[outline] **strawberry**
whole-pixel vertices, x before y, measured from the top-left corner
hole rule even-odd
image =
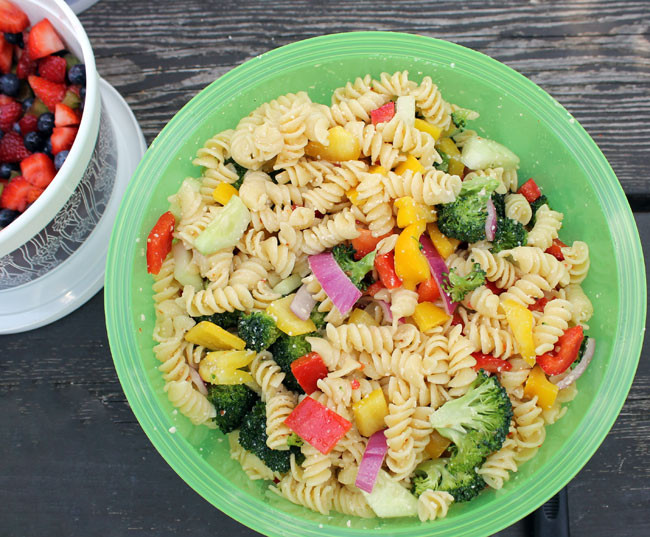
[[[29,18],[24,12],[13,3],[6,0],[0,0],[0,32],[13,33],[21,32],[27,28],[29,24]]]
[[[78,97],[80,97],[81,86],[72,84],[68,86],[68,91],[72,92],[74,94]]]
[[[0,106],[0,130],[6,133],[12,130],[13,124],[19,120],[22,115],[22,105],[16,101],[12,101]]]
[[[64,49],[65,45],[61,40],[49,20],[45,18],[32,27],[27,40],[26,49],[31,59],[36,60],[44,57]]]
[[[64,84],[58,84],[37,76],[29,76],[28,79],[30,85],[36,96],[42,100],[49,110],[53,112],[55,109],[55,105],[64,99],[66,92],[66,88]]]
[[[56,174],[56,172],[53,161],[44,153],[35,153],[21,161],[20,165],[22,176],[31,184],[42,189],[48,186]]]
[[[36,74],[36,69],[37,65],[35,61],[32,60],[27,52],[23,50],[22,54],[19,58],[16,70],[16,76],[20,79],[27,79],[31,75]]]
[[[55,155],[61,151],[68,150],[71,148],[77,133],[78,129],[77,127],[54,127],[50,140],[52,145],[52,153]]]
[[[75,126],[79,125],[80,121],[80,117],[78,112],[69,107],[62,103],[57,103],[55,109],[55,127],[60,127]]]
[[[18,163],[31,154],[24,146],[23,139],[20,135],[14,131],[11,131],[4,135],[2,139],[0,139],[0,162],[11,163]]]
[[[147,269],[150,274],[158,274],[167,255],[171,251],[175,221],[174,215],[169,211],[161,215],[148,236],[146,256],[147,260]]]
[[[22,212],[26,209],[28,205],[37,199],[43,191],[43,189],[33,186],[23,177],[19,176],[10,181],[4,188],[0,197],[0,208],[10,209]]]
[[[56,83],[64,83],[65,81],[67,64],[65,59],[58,56],[48,56],[38,61],[38,72],[39,76]]]
[[[9,73],[12,67],[13,49],[13,45],[8,42],[4,39],[4,35],[0,34],[0,73]]]
[[[21,129],[21,132],[23,136],[30,132],[35,132],[37,129],[38,118],[34,115],[30,114],[25,114],[18,122]]]

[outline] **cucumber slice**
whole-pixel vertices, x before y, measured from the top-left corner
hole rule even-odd
[[[473,170],[501,167],[505,170],[514,169],[518,168],[520,158],[506,147],[495,141],[477,136],[469,139],[465,144],[462,151],[461,161],[464,165]]]
[[[415,97],[408,95],[398,97],[396,104],[395,115],[401,119],[406,124],[410,126],[414,126],[415,116]]]
[[[300,287],[302,283],[301,278],[298,274],[294,274],[279,282],[272,290],[276,293],[280,294],[284,296],[292,292]]]
[[[195,248],[201,253],[205,255],[209,255],[219,250],[235,246],[249,225],[251,220],[250,214],[247,208],[238,196],[233,196],[230,200],[221,210],[204,231],[200,233],[194,242]]]
[[[177,281],[183,285],[192,285],[196,291],[203,289],[203,280],[199,273],[199,269],[197,265],[192,262],[192,253],[184,247],[183,243],[179,241],[172,246],[172,254],[174,258],[174,276]]]
[[[416,516],[418,504],[417,499],[406,489],[397,482],[392,479],[384,470],[380,470],[378,476],[371,493],[362,492],[370,506],[378,517],[384,518]]]

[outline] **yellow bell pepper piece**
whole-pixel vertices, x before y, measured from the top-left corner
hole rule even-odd
[[[382,390],[378,388],[365,396],[360,400],[353,404],[353,411],[356,424],[361,435],[368,437],[386,427],[384,419],[388,414],[388,406]]]
[[[315,331],[316,327],[311,319],[303,320],[298,317],[291,311],[290,306],[294,298],[296,293],[292,294],[272,302],[266,309],[266,313],[271,316],[280,330],[291,336],[301,335]]]
[[[512,300],[506,300],[501,302],[501,306],[505,313],[506,318],[514,336],[518,346],[519,352],[529,365],[533,366],[536,362],[536,358],[535,347],[533,337],[533,330],[534,318],[532,312],[518,303]]]
[[[238,195],[238,190],[231,185],[227,183],[220,183],[213,191],[212,196],[215,201],[223,205],[225,205],[229,202],[232,197]]]
[[[548,380],[545,373],[539,366],[535,366],[531,371],[526,382],[524,389],[524,396],[531,399],[537,395],[537,404],[544,409],[550,409],[556,399],[559,390],[557,386]]]
[[[450,316],[441,308],[435,305],[431,302],[422,302],[417,305],[413,314],[413,319],[417,325],[420,331],[424,332],[430,329],[443,324],[449,320]]]
[[[465,166],[462,162],[454,157],[449,159],[448,168],[448,174],[452,175],[456,175],[462,178],[464,177]]]
[[[361,309],[355,308],[350,315],[348,319],[348,323],[355,324],[363,324],[369,326],[379,326],[379,324],[372,315]]]
[[[356,206],[361,206],[362,204],[358,199],[359,194],[355,187],[354,188],[347,190],[346,195],[352,204]]]
[[[402,162],[395,168],[395,172],[400,175],[405,173],[408,169],[414,172],[419,172],[424,173],[425,169],[422,165],[416,158],[409,154],[406,159],[406,160]]]
[[[460,160],[461,153],[460,151],[452,139],[448,137],[444,137],[439,140],[436,145],[437,149],[443,152],[449,156],[448,171],[449,175],[457,175],[463,178],[464,170],[464,166]]]
[[[397,208],[397,227],[404,228],[409,225],[421,222],[427,223],[436,221],[437,216],[434,208],[417,202],[410,196],[407,196],[396,199],[394,203],[395,208]]]
[[[440,255],[445,259],[449,257],[457,248],[461,241],[457,239],[445,236],[439,229],[436,223],[431,223],[427,229],[432,242]]]
[[[213,384],[242,384],[253,380],[252,374],[239,368],[247,366],[252,362],[257,354],[253,351],[236,350],[238,351],[217,351],[209,353],[201,361],[199,365],[199,374],[204,381]]]
[[[377,165],[371,165],[369,168],[368,172],[372,174],[380,174],[385,176],[387,175],[387,171],[383,166]]]
[[[361,147],[356,137],[341,126],[336,126],[329,129],[328,134],[328,144],[327,146],[315,141],[310,141],[305,148],[305,154],[313,157],[336,162],[359,159],[361,152]]]
[[[402,280],[404,288],[414,290],[417,284],[421,282],[429,279],[430,275],[429,263],[421,251],[419,239],[425,228],[424,222],[419,222],[406,227],[398,237],[395,248],[395,270],[399,278]]]
[[[416,118],[414,122],[415,128],[423,132],[430,134],[435,140],[439,139],[442,133],[442,129],[422,119]]]
[[[212,350],[227,349],[232,349],[243,350],[245,347],[245,341],[227,331],[215,324],[208,321],[202,321],[196,325],[185,334],[185,340],[196,345],[200,345]]]
[[[441,457],[444,452],[449,446],[451,443],[451,441],[441,435],[435,430],[430,434],[430,440],[426,447],[425,446],[425,451],[431,459],[436,459]]]

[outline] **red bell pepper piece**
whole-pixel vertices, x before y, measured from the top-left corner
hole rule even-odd
[[[529,311],[534,311],[543,312],[545,307],[548,302],[548,298],[542,297],[528,307]]]
[[[358,260],[362,259],[366,255],[374,250],[379,242],[384,238],[391,234],[390,232],[385,235],[378,237],[373,236],[370,230],[366,229],[358,228],[360,235],[351,241],[352,245],[355,250],[354,258]]]
[[[476,352],[472,354],[476,361],[476,365],[472,368],[477,371],[481,369],[490,373],[498,373],[502,371],[510,371],[512,367],[511,363],[506,360],[497,358],[491,355]]]
[[[371,116],[372,124],[375,125],[379,123],[391,121],[395,114],[395,104],[392,100],[381,107],[377,109],[371,111]]]
[[[530,204],[541,196],[541,192],[534,180],[531,178],[527,181],[519,188],[518,193],[523,195]]]
[[[383,255],[376,255],[374,265],[378,273],[380,280],[387,289],[396,289],[402,285],[402,280],[397,275],[395,269],[394,252],[392,251]]]
[[[418,298],[418,302],[433,302],[440,297],[440,291],[436,282],[434,278],[432,277],[427,280],[419,284],[417,288]]]
[[[564,256],[561,250],[561,248],[568,246],[560,240],[556,238],[554,239],[552,245],[544,252],[550,254],[557,258],[560,262],[564,260]]]
[[[352,426],[350,422],[317,401],[307,395],[294,409],[284,422],[289,428],[304,440],[324,454],[328,454]]]
[[[368,287],[365,291],[367,295],[375,297],[374,296],[375,294],[382,289],[386,289],[384,285],[381,281],[377,281],[368,286]]]
[[[504,289],[498,287],[495,283],[490,281],[486,281],[485,284],[486,288],[487,288],[494,293],[494,294],[499,295],[505,291]]]
[[[464,327],[464,323],[462,318],[458,312],[456,310],[453,315],[451,323],[451,325],[455,326],[456,325],[460,325]]]
[[[537,362],[544,372],[548,375],[557,375],[562,373],[567,370],[577,357],[584,337],[583,327],[578,325],[567,329],[563,335],[557,341],[556,346],[557,352],[552,351],[541,356],[537,356]]]
[[[175,218],[173,214],[168,211],[161,216],[152,229],[147,240],[147,250],[146,254],[147,260],[147,269],[150,274],[158,274],[166,257],[171,250],[175,223]]]
[[[292,362],[291,369],[297,381],[307,394],[311,394],[318,389],[317,382],[319,379],[324,378],[328,375],[328,370],[321,356],[315,352],[311,352],[303,356]]]

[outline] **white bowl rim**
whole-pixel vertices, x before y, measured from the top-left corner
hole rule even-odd
[[[64,0],[24,0],[33,5],[41,5],[45,8],[53,6],[63,14],[64,19],[57,18],[56,22],[67,25],[77,40],[77,44],[81,47],[83,59],[86,69],[86,93],[84,110],[76,139],[65,162],[43,194],[15,220],[0,232],[0,257],[7,255],[27,242],[46,226],[63,206],[79,183],[93,152],[98,134],[101,104],[95,60],[90,42],[79,20]],[[87,140],[93,143],[77,143],[83,140]],[[31,26],[39,20],[30,21]]]

